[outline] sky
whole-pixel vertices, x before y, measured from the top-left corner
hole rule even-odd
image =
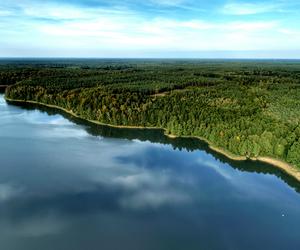
[[[148,0],[0,0],[0,57],[57,57],[138,58],[272,58],[300,58],[300,0]]]

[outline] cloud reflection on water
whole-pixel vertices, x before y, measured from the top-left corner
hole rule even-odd
[[[95,233],[94,237],[102,242],[109,238],[122,238],[128,231],[128,242],[132,237],[132,232],[137,232],[146,241],[155,236],[168,232],[177,239],[189,234],[184,240],[199,239],[198,233],[211,232],[221,235],[226,231],[226,239],[235,236],[226,230],[228,225],[240,220],[247,225],[253,226],[253,216],[263,219],[268,217],[270,222],[262,225],[266,230],[275,225],[278,211],[288,212],[289,228],[293,225],[299,225],[299,200],[296,193],[275,176],[240,171],[216,159],[204,151],[175,150],[169,145],[131,140],[95,137],[89,135],[83,127],[66,120],[59,115],[50,116],[38,111],[26,111],[9,105],[4,111],[0,106],[1,117],[0,124],[0,239],[2,243],[10,237],[17,239],[42,239],[41,246],[45,245],[43,240],[53,237],[71,238],[76,241]],[[17,240],[9,242],[7,249],[22,249],[22,245],[11,247]]]

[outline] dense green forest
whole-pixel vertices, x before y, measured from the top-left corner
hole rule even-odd
[[[38,101],[43,103],[56,105],[67,109],[84,118],[114,125],[157,127],[165,128],[167,133],[182,136],[198,136],[206,139],[216,146],[236,155],[250,157],[267,156],[282,160],[300,168],[300,61],[286,61],[190,60],[63,60],[17,61],[0,61],[0,85],[10,85],[6,90],[7,97],[13,99]]]

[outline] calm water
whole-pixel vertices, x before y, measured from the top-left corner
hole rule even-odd
[[[164,137],[160,131],[130,130],[121,130],[89,125],[79,120],[71,120],[50,110],[38,110],[31,107],[19,107],[6,104],[2,95],[0,98],[0,248],[4,250],[27,249],[71,250],[82,249],[94,250],[103,249],[154,250],[191,249],[239,249],[277,249],[300,250],[300,203],[299,184],[281,172],[267,165],[249,162],[239,163],[227,161],[220,155],[212,154],[206,146],[198,141],[183,139],[172,140]]]

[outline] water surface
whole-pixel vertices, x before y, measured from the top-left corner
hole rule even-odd
[[[56,111],[29,106],[19,107],[7,104],[0,95],[0,247],[5,250],[60,249],[65,250],[90,249],[117,249],[146,249],[198,249],[279,249],[300,250],[300,205],[299,184],[282,172],[265,164],[249,162],[234,162],[212,152],[202,143],[197,140],[180,139],[172,140],[164,137],[160,131],[138,130],[121,130],[91,125],[79,120],[64,116]]]

